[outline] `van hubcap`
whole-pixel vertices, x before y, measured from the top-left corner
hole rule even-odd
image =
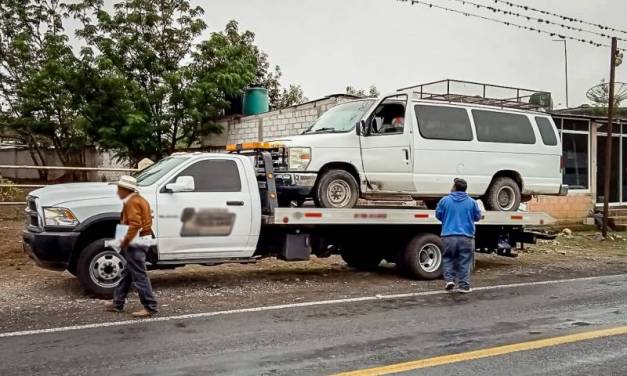
[[[351,199],[352,195],[351,190],[349,185],[346,181],[337,179],[332,181],[329,185],[327,191],[327,198],[330,203],[335,207],[343,207],[347,206]]]
[[[426,272],[432,272],[436,271],[440,267],[442,260],[442,255],[439,247],[434,244],[430,243],[423,246],[418,252],[418,260],[422,269]]]
[[[122,271],[124,268],[124,263],[121,257],[115,251],[104,251],[93,258],[90,264],[90,276],[93,282],[99,286],[105,288],[115,287],[119,282],[122,276]]]
[[[511,210],[514,205],[515,197],[515,193],[513,189],[509,186],[505,186],[500,189],[497,195],[497,199],[500,211],[504,211]]]

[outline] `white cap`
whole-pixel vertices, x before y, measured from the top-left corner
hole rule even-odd
[[[119,181],[117,182],[117,186],[120,187],[133,191],[137,191],[137,181],[134,177],[126,175],[120,177]]]

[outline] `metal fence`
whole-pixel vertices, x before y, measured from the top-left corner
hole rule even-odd
[[[51,170],[56,171],[60,170],[65,171],[74,171],[85,172],[89,171],[106,172],[137,172],[139,169],[125,168],[93,167],[76,167],[54,166],[38,166],[24,165],[20,166],[16,165],[0,165],[0,170]],[[54,185],[52,184],[8,184],[4,183],[0,184],[0,188],[16,188],[23,189],[44,187],[48,185]],[[7,201],[5,202],[0,202],[0,206],[10,206],[25,205],[27,202],[15,201]]]

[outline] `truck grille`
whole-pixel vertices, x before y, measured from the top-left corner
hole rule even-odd
[[[25,211],[26,213],[26,225],[29,227],[40,228],[39,216],[38,215],[36,198],[29,196],[27,199],[27,206]]]

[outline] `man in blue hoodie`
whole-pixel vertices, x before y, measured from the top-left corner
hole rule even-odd
[[[444,246],[443,265],[445,282],[447,291],[454,290],[456,278],[459,284],[458,292],[463,293],[471,292],[470,283],[470,270],[474,255],[474,249],[475,223],[481,219],[481,211],[477,202],[466,194],[467,184],[465,180],[457,178],[450,194],[439,201],[436,210],[436,218],[442,222],[442,230],[441,234]]]

